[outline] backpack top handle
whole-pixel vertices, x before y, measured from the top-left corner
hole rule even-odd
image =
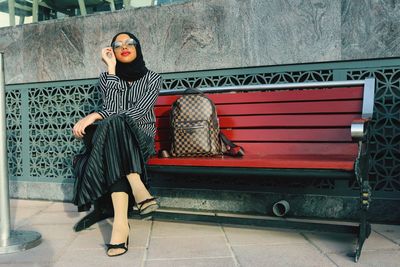
[[[191,94],[200,94],[204,95],[204,92],[196,88],[187,88],[183,93],[184,95]]]

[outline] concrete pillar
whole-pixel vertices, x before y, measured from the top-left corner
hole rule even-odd
[[[10,26],[15,26],[15,1],[13,0],[8,0],[8,8],[9,18]]]
[[[84,0],[78,0],[79,6],[80,7],[80,11],[81,15],[86,16],[87,14],[86,8]]]
[[[32,21],[34,22],[38,22],[38,10],[39,0],[33,0],[32,5],[32,18],[33,16]]]

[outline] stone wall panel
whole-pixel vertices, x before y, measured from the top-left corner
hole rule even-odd
[[[358,1],[344,0],[246,0],[194,0],[179,4],[165,5],[99,13],[82,17],[74,17],[0,29],[0,51],[5,51],[6,75],[6,84],[90,78],[97,77],[105,67],[100,58],[101,47],[108,46],[115,33],[122,31],[133,31],[142,43],[145,62],[149,68],[161,73],[186,71],[274,65],[391,57],[400,56],[400,21],[398,17],[400,6],[400,1],[362,0]]]

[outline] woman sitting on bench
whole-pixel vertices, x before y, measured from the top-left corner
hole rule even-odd
[[[161,86],[161,79],[160,75],[146,68],[139,41],[133,34],[126,32],[118,33],[112,40],[111,47],[102,48],[102,58],[107,66],[108,72],[101,73],[99,81],[103,102],[102,111],[94,112],[79,120],[73,128],[73,133],[76,138],[84,138],[86,152],[75,157],[74,164],[74,171],[76,178],[74,197],[74,204],[78,206],[79,210],[88,210],[91,204],[101,199],[101,205],[108,206],[108,202],[112,201],[114,220],[110,244],[107,244],[107,256],[119,256],[128,251],[129,234],[128,211],[136,203],[141,215],[150,213],[158,208],[158,204],[146,189],[147,179],[145,164],[148,158],[154,153],[155,121],[153,108]],[[104,218],[98,211],[88,224],[92,224]],[[82,229],[88,226],[83,223]],[[95,205],[95,209],[102,209]]]

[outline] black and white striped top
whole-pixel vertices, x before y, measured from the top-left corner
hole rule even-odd
[[[125,114],[131,117],[144,132],[154,137],[156,132],[155,123],[154,105],[161,88],[161,76],[150,70],[141,79],[134,81],[131,85],[127,82],[114,75],[110,75],[104,71],[100,76],[99,81],[103,101],[102,110],[98,112],[104,119],[115,114]]]

